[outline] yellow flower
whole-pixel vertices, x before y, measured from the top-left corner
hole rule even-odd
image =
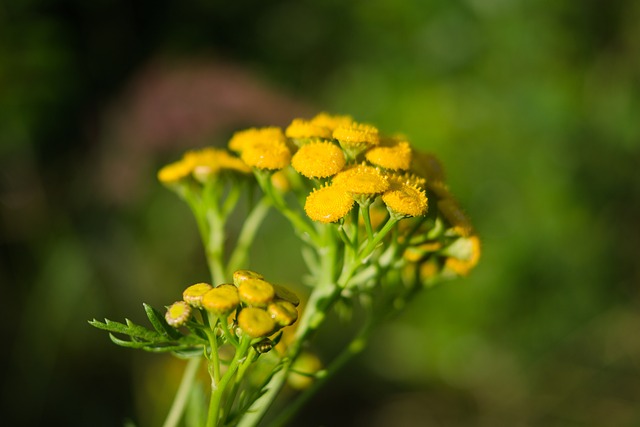
[[[393,140],[386,144],[374,147],[370,149],[365,153],[365,157],[368,161],[376,166],[391,170],[408,170],[411,164],[412,151],[408,142],[400,140]]]
[[[258,278],[251,278],[242,281],[238,286],[238,293],[241,301],[250,306],[264,307],[275,298],[275,288],[268,282]]]
[[[425,214],[429,205],[424,191],[415,185],[408,184],[398,179],[391,179],[390,188],[381,196],[382,200],[392,212],[405,216],[421,216]]]
[[[280,192],[285,193],[291,190],[292,186],[288,176],[287,175],[286,170],[279,170],[271,175],[271,182],[274,188]]]
[[[437,202],[438,209],[446,221],[451,225],[451,229],[453,233],[464,237],[467,237],[474,234],[474,229],[469,219],[454,199],[448,198]]]
[[[304,209],[306,213],[312,220],[324,223],[328,223],[335,222],[342,218],[350,212],[355,202],[352,196],[343,189],[333,186],[325,186],[315,190],[306,198]]]
[[[285,136],[280,127],[264,127],[262,128],[251,128],[234,133],[228,144],[229,149],[235,152],[242,152],[247,145],[255,143],[278,141],[285,141]]]
[[[341,146],[348,154],[351,158],[355,158],[359,153],[368,148],[379,144],[380,138],[378,129],[370,125],[357,123],[354,122],[348,126],[337,127],[333,132],[333,137],[338,140]]]
[[[332,137],[332,131],[331,129],[304,119],[294,119],[290,125],[286,128],[285,133],[287,137],[296,139],[311,138],[321,138],[328,139]]]
[[[445,173],[442,165],[435,155],[428,153],[424,153],[416,151],[413,155],[411,167],[411,171],[426,179],[428,183],[433,182],[445,182]]]
[[[274,330],[276,326],[274,321],[266,311],[260,308],[252,307],[248,307],[241,310],[238,316],[238,325],[242,330],[245,333],[250,337],[255,338],[267,336]]]
[[[211,285],[207,283],[198,283],[188,287],[183,293],[183,300],[192,306],[196,308],[202,308],[202,300],[204,295],[212,289]]]
[[[202,305],[206,310],[218,315],[224,315],[228,314],[238,307],[240,300],[238,294],[238,289],[232,284],[222,284],[212,289],[203,296]]]
[[[169,164],[160,169],[157,176],[159,181],[165,184],[169,184],[177,182],[189,176],[193,170],[192,164],[184,160],[180,160]]]
[[[189,318],[191,314],[191,308],[186,302],[182,301],[178,301],[171,305],[168,309],[165,315],[165,318],[168,324],[175,328],[177,328],[185,324]]]
[[[286,143],[280,140],[273,140],[269,141],[248,143],[241,152],[241,159],[248,165],[259,169],[274,170],[279,170],[289,165],[291,158],[291,152]]]
[[[240,158],[233,156],[225,150],[208,147],[201,150],[191,151],[185,154],[184,160],[193,165],[193,173],[195,177],[202,181],[206,180],[210,176],[215,175],[224,170],[239,172],[246,174],[251,173],[251,168],[243,162]]]
[[[298,313],[294,305],[287,301],[277,301],[269,304],[267,310],[270,315],[277,325],[283,327],[292,325],[296,321],[298,317]]]
[[[329,129],[332,131],[339,127],[346,127],[350,126],[353,122],[353,117],[346,115],[330,115],[324,112],[323,111],[310,120],[311,123],[317,126],[321,126]]]
[[[298,306],[300,302],[299,298],[297,296],[294,292],[283,286],[275,284],[273,285],[275,292],[276,299],[279,300],[287,301],[294,305],[294,306]]]
[[[256,272],[249,270],[238,270],[233,273],[233,280],[235,285],[238,286],[243,282],[250,279],[264,279],[264,276]]]
[[[295,360],[287,377],[287,383],[293,388],[297,390],[303,390],[311,386],[314,381],[314,374],[315,374],[322,369],[322,364],[319,358],[314,353],[304,352]]]
[[[366,194],[370,195],[382,193],[389,188],[389,183],[386,177],[380,173],[380,171],[374,167],[365,165],[358,165],[337,174],[332,180],[332,186],[341,188],[343,190],[353,194]]]
[[[481,253],[480,238],[476,235],[469,236],[471,237],[459,239],[464,248],[458,251],[460,252],[465,251],[466,253],[464,257],[457,257],[451,256],[445,259],[445,269],[450,270],[459,275],[466,276],[478,263]]]
[[[345,164],[345,159],[343,151],[337,146],[330,142],[318,142],[310,142],[301,147],[293,157],[291,162],[294,169],[308,178],[325,178],[333,175],[342,170]]]

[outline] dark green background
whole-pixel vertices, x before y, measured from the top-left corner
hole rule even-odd
[[[160,307],[177,299],[183,287],[208,277],[195,225],[185,205],[155,181],[155,171],[190,147],[224,143],[234,129],[255,125],[285,125],[293,118],[326,110],[376,124],[385,132],[404,132],[417,147],[437,153],[445,165],[451,187],[472,218],[483,240],[483,258],[471,276],[422,293],[401,317],[377,333],[367,352],[332,382],[303,413],[295,425],[430,426],[640,426],[640,263],[640,3],[636,1],[481,0],[241,1],[25,1],[0,3],[0,194],[2,338],[2,421],[7,425],[114,426],[129,418],[142,427],[158,425],[181,367],[169,358],[118,348],[85,321],[94,317],[143,319],[142,301]],[[296,243],[287,225],[272,215],[254,248],[252,265],[274,281],[295,285],[303,272]],[[320,340],[339,343],[344,327],[337,323]]]

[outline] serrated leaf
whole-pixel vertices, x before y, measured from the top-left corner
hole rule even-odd
[[[178,331],[167,323],[164,316],[148,304],[143,303],[144,308],[148,318],[151,323],[157,332],[167,337],[174,339],[180,339],[183,335]]]

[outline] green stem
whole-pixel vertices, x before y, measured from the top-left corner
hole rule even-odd
[[[373,241],[374,235],[371,223],[369,207],[371,205],[368,203],[364,203],[360,205],[361,209],[362,216],[364,221],[367,234],[368,238],[369,241]]]
[[[292,210],[288,205],[280,193],[275,189],[273,187],[271,179],[271,173],[266,173],[263,171],[256,171],[255,175],[258,182],[263,191],[270,199],[273,204],[289,221],[293,226],[295,230],[303,240],[313,242],[316,246],[320,246],[319,238],[316,232],[309,222],[302,217],[299,212]]]
[[[224,418],[227,414],[221,414],[220,411],[222,397],[226,388],[238,369],[240,360],[245,357],[251,341],[250,337],[244,335],[241,340],[240,345],[236,350],[236,352],[227,370],[215,388],[212,383],[212,388],[206,426],[209,427],[214,427],[218,425],[219,418]]]
[[[232,253],[228,265],[228,273],[230,277],[234,271],[244,267],[247,262],[250,247],[261,224],[268,212],[270,207],[269,200],[264,196],[249,213],[244,222],[237,241],[235,248]]]
[[[294,401],[286,406],[286,407],[270,425],[272,427],[279,427],[287,425],[295,415],[326,382],[331,378],[345,365],[357,355],[361,353],[366,346],[372,329],[373,322],[368,321],[358,334],[350,343],[331,363],[324,371],[322,375],[316,377],[312,385],[301,393]]]
[[[266,386],[266,392],[254,402],[238,423],[237,427],[245,427],[256,426],[261,420],[283,386],[293,363],[301,352],[304,345],[325,319],[327,313],[339,297],[341,289],[335,282],[336,268],[339,254],[338,247],[338,238],[335,234],[334,227],[322,227],[323,233],[323,243],[320,247],[319,257],[321,261],[320,272],[316,286],[311,294],[299,323],[295,338],[289,348],[281,370],[274,375]]]
[[[180,421],[190,392],[192,388],[201,359],[201,357],[194,357],[189,360],[186,367],[177,392],[169,412],[165,421],[162,427],[176,427]]]

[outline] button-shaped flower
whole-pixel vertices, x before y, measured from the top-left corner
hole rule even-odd
[[[395,171],[400,170],[407,170],[410,168],[412,156],[412,151],[408,142],[400,140],[391,140],[390,142],[371,148],[365,154],[365,158],[374,165],[386,169]]]
[[[212,289],[203,296],[202,303],[203,308],[210,312],[220,316],[229,314],[239,306],[240,302],[237,288],[232,284],[222,284]]]
[[[242,309],[238,315],[238,325],[242,330],[245,333],[252,338],[257,338],[270,335],[277,326],[271,316],[263,309],[255,307],[247,307]]]
[[[185,324],[189,318],[191,314],[191,306],[183,301],[178,301],[171,305],[167,310],[165,317],[166,320],[169,325],[175,328],[177,328]]]
[[[275,290],[272,284],[262,279],[256,278],[251,278],[243,281],[238,285],[238,293],[241,301],[250,306],[265,307],[275,298]]]
[[[340,187],[329,185],[315,190],[307,196],[304,208],[306,213],[312,220],[324,223],[330,223],[338,221],[350,212],[355,202],[352,196],[344,189]]]
[[[206,283],[198,283],[188,287],[183,293],[183,300],[189,304],[193,307],[198,308],[202,308],[202,302],[203,296],[213,288],[210,284]]]
[[[334,175],[343,169],[345,165],[345,157],[341,148],[330,142],[311,142],[302,146],[293,157],[291,162],[294,169],[301,174],[309,178],[325,178]]]

